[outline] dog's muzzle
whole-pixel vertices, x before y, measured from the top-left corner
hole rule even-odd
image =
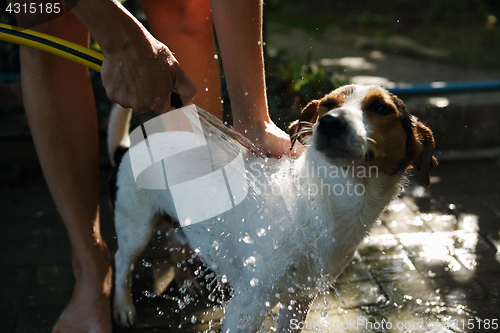
[[[318,125],[318,132],[323,136],[327,136],[331,138],[335,138],[340,136],[346,132],[347,128],[347,123],[343,116],[339,116],[328,114],[320,118]]]
[[[314,142],[315,148],[319,151],[323,152],[326,156],[331,158],[344,157],[349,154],[347,147],[348,127],[348,122],[343,114],[333,114],[329,113],[320,118],[315,129],[316,133]]]

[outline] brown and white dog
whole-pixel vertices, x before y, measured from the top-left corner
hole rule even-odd
[[[399,192],[408,168],[415,168],[422,184],[429,186],[429,171],[438,163],[433,156],[434,142],[432,131],[410,114],[401,100],[380,87],[349,85],[337,89],[321,99],[310,102],[301,113],[300,119],[290,126],[292,146],[298,139],[307,147],[298,159],[285,158],[270,160],[245,152],[245,171],[249,184],[247,197],[227,213],[181,229],[202,260],[214,270],[219,278],[229,283],[233,289],[232,297],[225,305],[225,312],[222,322],[222,332],[256,332],[275,305],[280,304],[278,332],[295,332],[289,320],[304,321],[311,301],[339,275],[351,259],[358,246],[382,211]],[[130,159],[127,151],[119,166],[116,184],[115,219],[119,249],[116,255],[116,279],[113,315],[120,325],[131,325],[137,320],[130,287],[130,274],[132,266],[153,234],[158,217],[164,214],[175,217],[175,208],[165,197],[164,191],[138,189],[132,174]],[[127,141],[128,113],[121,113],[110,129],[110,151],[113,155],[119,144]],[[176,136],[171,135],[169,145],[175,145]]]

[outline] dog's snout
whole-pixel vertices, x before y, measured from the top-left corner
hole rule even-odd
[[[320,118],[318,126],[318,130],[320,134],[325,135],[332,136],[334,137],[339,136],[345,132],[347,128],[347,123],[343,116],[339,115],[339,116],[328,114]]]

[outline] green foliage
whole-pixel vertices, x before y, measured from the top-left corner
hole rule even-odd
[[[337,74],[334,70],[326,71],[325,68],[311,61],[311,53],[304,60],[291,57],[287,52],[281,50],[266,57],[266,78],[268,101],[271,116],[274,122],[280,127],[285,130],[291,122],[297,118],[300,111],[309,101],[322,97],[344,83],[337,80]]]
[[[268,0],[266,4],[266,19],[273,24],[278,24],[283,28],[300,28],[311,33],[324,33],[344,35],[360,35],[373,38],[383,39],[395,35],[406,36],[422,45],[451,51],[453,61],[473,67],[500,68],[500,22],[500,0],[383,0],[373,1],[361,0],[339,1],[309,0],[286,1],[282,0]]]
[[[342,84],[336,78],[336,72],[326,72],[324,67],[312,62],[310,53],[305,60],[292,58],[286,51],[280,50],[275,55],[267,57],[266,66],[268,95],[270,108],[276,108],[280,109],[285,108],[289,109],[298,108],[306,104],[313,99],[319,98]]]

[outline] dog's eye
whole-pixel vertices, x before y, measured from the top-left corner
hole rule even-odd
[[[320,103],[320,107],[323,107],[329,110],[330,110],[334,109],[338,107],[338,103],[336,101],[332,101],[331,100],[327,101],[324,101]]]
[[[390,106],[384,103],[381,103],[373,105],[372,109],[373,111],[374,112],[380,115],[386,115],[395,113],[395,110]]]

